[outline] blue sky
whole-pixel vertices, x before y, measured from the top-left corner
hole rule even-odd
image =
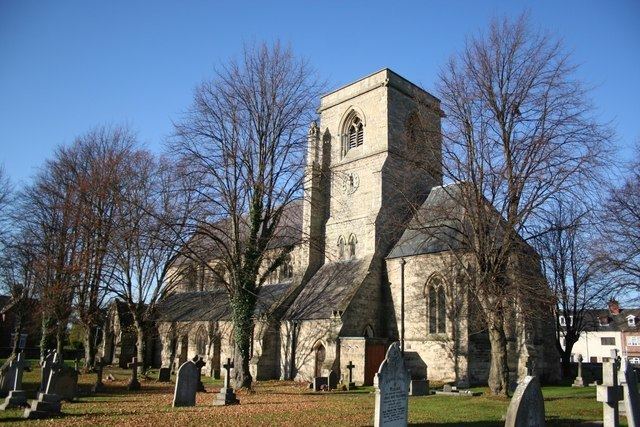
[[[57,145],[70,143],[74,137],[99,124],[128,123],[144,143],[158,152],[172,129],[172,122],[190,103],[195,85],[212,75],[213,67],[241,50],[243,42],[280,39],[309,60],[333,88],[387,66],[429,90],[433,90],[438,72],[448,57],[462,48],[465,37],[485,28],[493,16],[515,16],[528,9],[534,24],[561,37],[580,67],[579,78],[594,86],[593,97],[603,119],[614,121],[621,160],[630,155],[632,145],[640,140],[640,1],[386,1],[244,1],[224,2],[183,0],[179,1],[56,1],[0,0],[0,160],[15,183],[25,183]]]

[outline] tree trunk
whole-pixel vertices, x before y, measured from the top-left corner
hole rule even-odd
[[[136,355],[139,364],[138,369],[139,375],[145,372],[147,367],[145,353],[146,355],[146,333],[145,329],[144,324],[137,315],[134,315],[134,324],[136,329],[136,333],[137,337],[136,342],[137,353]]]
[[[44,360],[45,355],[46,351],[53,347],[54,339],[53,335],[52,330],[54,323],[51,318],[47,316],[43,316],[41,326],[40,354],[40,361]]]
[[[507,360],[507,342],[504,330],[499,318],[500,314],[494,314],[492,319],[489,323],[489,336],[491,348],[491,360],[488,385],[493,395],[508,396],[509,378],[509,372]]]
[[[234,364],[234,375],[236,384],[236,388],[245,388],[250,389],[252,384],[252,378],[249,367],[251,355],[251,350],[253,323],[252,317],[256,302],[255,292],[249,292],[243,289],[238,289],[232,300],[234,333],[236,350]]]
[[[95,358],[97,350],[95,344],[95,328],[87,326],[85,328],[84,340],[85,360],[85,369],[89,369],[94,366]]]
[[[56,327],[56,350],[62,359],[64,358],[63,351],[64,347],[65,329],[66,322],[59,321]]]
[[[562,373],[563,378],[571,378],[573,374],[571,364],[571,358],[572,350],[574,343],[567,339],[565,344],[566,348],[564,350],[560,350]]]

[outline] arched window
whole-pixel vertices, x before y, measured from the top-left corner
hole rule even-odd
[[[428,332],[431,334],[442,333],[446,333],[446,298],[444,285],[441,279],[437,277],[432,277],[427,285],[425,293],[427,312]]]
[[[349,239],[348,248],[349,252],[348,253],[349,259],[354,259],[356,255],[356,250],[357,238],[352,234]]]
[[[205,328],[201,326],[198,330],[196,337],[196,349],[197,355],[204,357],[206,356],[207,350],[208,338],[207,333]]]
[[[342,155],[344,156],[350,150],[363,145],[364,141],[364,123],[361,117],[353,110],[347,115],[347,116],[342,129]]]
[[[280,270],[280,280],[287,280],[293,277],[293,268],[291,259],[290,255],[287,255],[282,264]]]
[[[345,241],[343,237],[341,235],[338,241],[338,259],[340,260],[344,260],[345,256]]]

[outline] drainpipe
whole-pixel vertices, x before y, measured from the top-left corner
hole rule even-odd
[[[401,282],[400,296],[401,314],[400,336],[401,352],[404,358],[405,338],[404,336],[405,332],[405,266],[406,262],[404,258],[401,258],[400,262]]]

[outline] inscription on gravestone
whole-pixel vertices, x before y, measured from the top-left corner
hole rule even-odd
[[[395,342],[389,347],[384,360],[380,366],[375,378],[374,382],[376,389],[374,424],[376,427],[381,426],[407,426],[408,404],[409,378],[400,349],[399,343]]]

